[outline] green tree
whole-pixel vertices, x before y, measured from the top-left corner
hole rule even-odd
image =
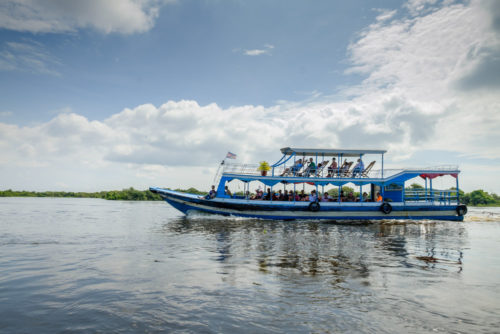
[[[480,189],[481,190],[476,190],[471,192],[469,196],[471,196],[469,200],[471,205],[484,205],[491,204],[495,202],[494,198],[491,195],[484,191]]]

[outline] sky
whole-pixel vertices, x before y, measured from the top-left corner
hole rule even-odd
[[[0,5],[0,189],[31,190],[93,191],[154,186],[208,189],[218,165],[228,151],[237,154],[238,163],[274,162],[281,158],[280,147],[386,149],[386,167],[459,165],[461,187],[466,191],[481,189],[500,194],[500,0],[410,0],[406,1],[380,0],[325,1],[159,0],[3,0]]]

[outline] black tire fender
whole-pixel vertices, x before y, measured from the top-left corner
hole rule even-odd
[[[388,214],[392,212],[392,206],[388,203],[387,202],[383,203],[380,207],[380,209],[384,214]]]
[[[317,202],[311,202],[308,207],[309,210],[313,212],[316,212],[320,210],[320,204]]]
[[[465,216],[463,215],[467,214],[467,206],[465,205],[459,205],[456,207],[456,211],[459,217],[460,216]]]

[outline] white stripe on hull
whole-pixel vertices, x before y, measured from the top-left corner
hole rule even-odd
[[[176,198],[172,198],[167,196],[170,201],[174,201],[178,203],[192,207],[194,210],[218,212],[222,214],[243,215],[270,216],[277,216],[295,218],[325,218],[329,217],[333,218],[348,217],[366,217],[405,218],[418,216],[419,217],[427,217],[450,216],[452,217],[457,215],[455,210],[433,210],[425,211],[421,210],[417,211],[394,211],[389,214],[385,214],[379,210],[367,211],[316,211],[318,212],[307,211],[271,210],[238,210],[226,208],[214,207],[183,200]]]

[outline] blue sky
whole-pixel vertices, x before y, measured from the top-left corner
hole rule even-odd
[[[0,96],[0,188],[27,189],[97,190],[133,186],[143,189],[150,185],[207,187],[220,156],[230,149],[247,162],[279,159],[279,148],[286,146],[369,148],[388,148],[388,162],[401,166],[452,164],[461,165],[465,190],[480,188],[500,193],[499,171],[500,153],[498,146],[500,67],[500,6],[493,0],[452,1],[426,0],[392,1],[157,1],[60,1],[8,0],[0,4]]]
[[[0,31],[4,51],[10,49],[6,43],[18,42],[33,46],[46,56],[43,69],[34,67],[19,71],[3,72],[0,87],[5,93],[0,101],[3,111],[13,111],[12,120],[22,124],[49,119],[53,112],[66,108],[91,118],[101,119],[127,107],[148,103],[158,105],[169,100],[193,99],[202,104],[216,103],[223,107],[248,104],[270,106],[281,100],[302,100],[314,92],[334,93],[338,87],[359,80],[359,76],[342,74],[348,65],[346,48],[357,32],[374,20],[379,13],[373,7],[392,4],[387,1],[350,1],[346,2],[316,1],[312,4],[302,1],[188,1],[167,4],[161,7],[154,26],[146,32],[130,34],[116,33],[104,34],[95,28],[81,29],[77,31],[37,33],[4,29]],[[262,50],[259,56],[244,55],[251,50]],[[392,5],[402,5],[393,1]]]

